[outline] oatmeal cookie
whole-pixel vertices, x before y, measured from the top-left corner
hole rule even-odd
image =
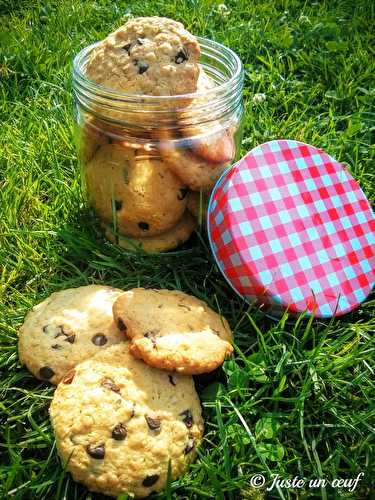
[[[92,356],[101,350],[124,340],[123,334],[117,329],[112,317],[112,305],[114,301],[123,291],[112,287],[99,285],[89,285],[56,292],[34,307],[27,315],[19,332],[19,357],[22,363],[39,379],[48,381],[53,384],[59,383],[63,376],[78,363]]]
[[[117,299],[113,306],[114,317],[117,325],[131,341],[129,349],[132,354],[154,367],[186,374],[198,374],[212,371],[224,362],[225,357],[233,351],[231,330],[226,320],[207,306],[205,302],[179,291],[137,288],[126,292]]]
[[[120,144],[111,144],[101,147],[92,160],[85,168],[85,176],[89,199],[91,204],[101,219],[107,224],[115,222],[118,232],[127,236],[139,238],[155,236],[161,234],[175,226],[182,216],[186,208],[186,186],[160,159],[143,153],[138,154],[136,150],[124,146]]]
[[[188,240],[196,227],[196,223],[191,215],[187,211],[175,226],[163,233],[157,236],[140,238],[130,238],[122,236],[119,234],[115,235],[113,231],[107,226],[103,226],[106,238],[110,241],[120,246],[125,249],[133,251],[140,250],[151,253],[154,252],[163,252],[175,249],[175,248],[180,246]]]
[[[109,35],[94,48],[86,69],[87,76],[94,81],[109,88],[130,93],[160,96],[168,96],[189,93],[196,91],[199,71],[200,46],[195,37],[186,30],[182,24],[171,19],[160,17],[137,17],[128,21],[125,25]]]
[[[116,497],[122,493],[143,497],[150,495],[152,491],[161,491],[167,483],[169,462],[173,480],[183,474],[196,456],[196,449],[202,439],[203,427],[200,403],[191,377],[174,374],[152,368],[129,354],[127,342],[111,347],[79,365],[65,377],[56,389],[50,409],[50,416],[56,439],[57,449],[64,465],[76,481],[83,483],[90,490]]]
[[[160,149],[163,160],[173,173],[180,178],[182,182],[192,190],[197,191],[201,190],[206,191],[211,190],[226,167],[226,164],[219,164],[212,163],[200,157],[187,147],[177,147],[171,142],[167,140],[160,143]]]

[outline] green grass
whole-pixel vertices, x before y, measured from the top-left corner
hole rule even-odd
[[[354,478],[360,471],[365,473],[355,493],[328,487],[315,490],[273,490],[266,498],[366,499],[374,493],[375,461],[374,350],[374,297],[346,317],[326,323],[319,321],[273,322],[247,306],[232,293],[215,266],[204,242],[187,256],[133,257],[104,242],[91,228],[82,206],[74,141],[70,68],[73,55],[81,48],[98,39],[123,22],[128,14],[139,15],[159,14],[182,20],[192,32],[223,42],[238,53],[246,66],[245,95],[246,110],[243,152],[268,139],[284,137],[302,140],[323,148],[347,165],[370,199],[374,203],[374,147],[371,142],[375,127],[374,93],[374,39],[371,31],[374,21],[374,4],[370,0],[312,1],[226,1],[226,12],[214,1],[85,1],[65,0],[0,2],[0,274],[0,498],[25,499],[99,499],[62,472],[56,452],[47,412],[53,389],[35,380],[19,363],[17,353],[17,331],[27,310],[54,291],[93,282],[103,282],[126,288],[139,285],[182,289],[204,299],[224,312],[235,332],[236,355],[218,372],[196,379],[203,405],[207,433],[197,461],[189,472],[156,498],[170,499],[236,499],[258,498],[248,482],[254,473],[263,473],[269,480],[274,473],[284,478]],[[264,93],[267,100],[254,105],[253,94]]]

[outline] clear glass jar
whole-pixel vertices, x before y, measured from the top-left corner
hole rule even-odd
[[[85,77],[85,68],[90,54],[95,44],[84,49],[75,57],[73,65],[73,78],[77,131],[78,152],[81,166],[84,193],[88,203],[95,213],[106,238],[126,249],[159,252],[173,250],[187,244],[194,231],[205,227],[205,216],[207,201],[211,190],[221,173],[237,159],[242,137],[243,105],[242,101],[243,69],[240,59],[234,52],[220,44],[204,38],[198,38],[201,48],[199,91],[193,94],[170,96],[151,96],[128,94],[106,88]]]

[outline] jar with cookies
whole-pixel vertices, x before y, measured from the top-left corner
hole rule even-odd
[[[223,172],[237,160],[241,141],[243,108],[242,98],[243,72],[241,61],[233,51],[217,42],[192,35],[180,22],[160,17],[139,17],[131,19],[103,40],[85,48],[75,57],[73,65],[73,78],[77,131],[77,142],[85,197],[107,239],[127,250],[147,252],[164,252],[186,248],[194,244],[193,233],[205,229],[206,207],[211,191]]]

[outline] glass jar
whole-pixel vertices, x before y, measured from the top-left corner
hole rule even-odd
[[[128,94],[106,88],[85,77],[85,68],[95,44],[84,49],[75,57],[73,65],[73,80],[76,116],[78,153],[82,172],[83,190],[88,203],[93,210],[107,239],[129,250],[139,250],[149,252],[162,252],[178,248],[187,243],[195,230],[205,227],[206,204],[211,190],[221,173],[237,159],[242,136],[243,105],[242,101],[243,71],[241,61],[233,51],[216,42],[198,37],[201,48],[200,71],[197,93],[172,96],[151,96]]]

